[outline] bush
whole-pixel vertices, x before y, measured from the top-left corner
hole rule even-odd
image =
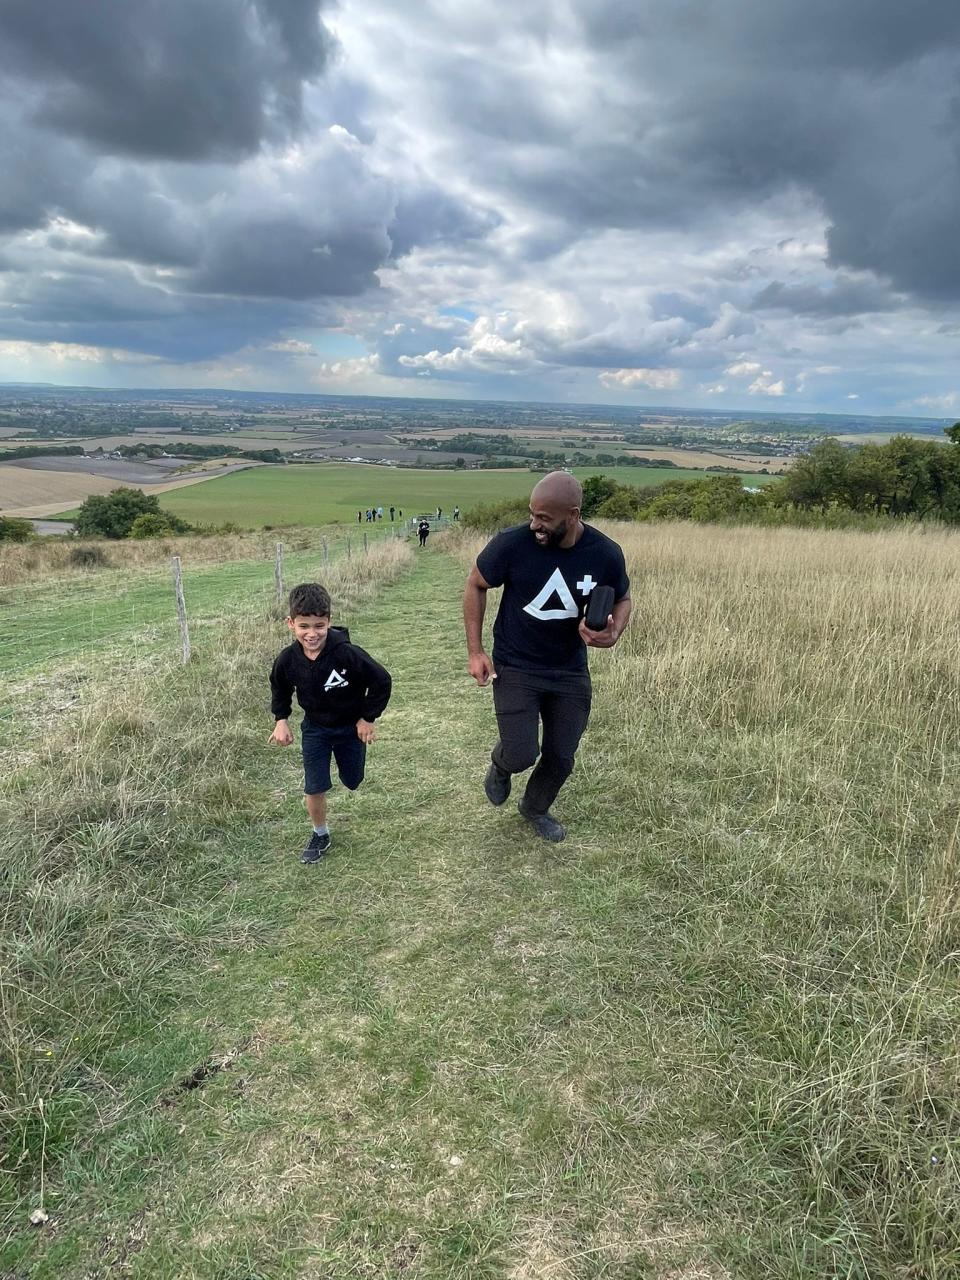
[[[82,537],[104,537],[116,540],[133,536],[139,538],[155,537],[190,532],[192,527],[180,518],[160,510],[158,497],[137,489],[121,487],[112,491],[107,495],[97,495],[86,499],[79,509],[76,522],[76,533]],[[141,519],[148,519],[148,523],[140,524]]]
[[[526,499],[518,498],[490,504],[481,504],[470,509],[463,514],[461,523],[467,528],[483,532],[496,532],[515,525],[527,522],[530,516]]]
[[[583,496],[581,513],[584,517],[588,517],[598,512],[599,508],[616,494],[620,487],[615,479],[602,475],[590,475],[583,483]]]
[[[164,512],[148,512],[140,515],[135,519],[130,529],[129,537],[135,539],[162,538],[175,534],[189,532],[191,528],[186,522],[171,514]]]
[[[748,517],[752,510],[767,506],[767,494],[747,492],[736,476],[712,476],[703,480],[671,481],[641,494],[638,518],[642,520],[691,520],[701,522],[712,522]]]
[[[633,520],[637,518],[638,504],[638,490],[624,486],[620,486],[596,508],[593,514],[600,518],[616,520]]]
[[[88,546],[78,546],[71,549],[69,557],[69,562],[72,566],[84,568],[98,568],[109,567],[111,562],[103,549],[97,546]]]
[[[0,517],[0,542],[6,541],[20,543],[27,542],[36,536],[33,526],[29,520],[9,517]]]
[[[104,537],[112,539],[126,538],[138,516],[149,513],[160,514],[159,501],[155,495],[146,495],[142,490],[121,486],[106,495],[95,495],[87,498],[79,508],[76,523],[76,533],[82,537]]]

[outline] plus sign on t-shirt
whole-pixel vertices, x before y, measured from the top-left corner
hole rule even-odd
[[[491,540],[477,558],[477,569],[490,586],[504,588],[494,628],[493,664],[536,671],[582,671],[587,667],[586,648],[577,630],[593,589],[599,585],[612,586],[617,602],[629,593],[629,583],[622,551],[616,543],[587,524],[580,539],[572,548],[540,547],[527,524],[503,531]]]

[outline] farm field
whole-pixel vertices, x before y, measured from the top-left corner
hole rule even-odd
[[[793,457],[752,455],[740,454],[732,452],[723,454],[705,450],[686,450],[655,446],[648,449],[637,447],[629,447],[623,451],[632,455],[672,461],[679,467],[692,467],[697,468],[742,466],[747,471],[755,467],[764,467],[771,473],[779,473],[787,469],[793,461]]]
[[[913,431],[907,429],[898,431],[867,431],[856,433],[839,433],[834,437],[842,443],[853,445],[860,445],[871,443],[883,445],[888,443],[897,435],[905,435],[913,438],[930,441],[931,437],[930,432]],[[934,435],[932,438],[938,443],[947,443],[943,436]]]
[[[210,481],[197,491],[166,495],[160,505],[189,521],[220,524],[231,520],[252,528],[266,524],[318,525],[339,521],[356,523],[357,511],[373,505],[398,506],[407,517],[441,507],[448,515],[457,504],[464,512],[474,505],[527,495],[538,477],[525,470],[499,471],[440,471],[391,468],[364,464],[313,464],[281,467],[263,466],[252,472]],[[629,485],[659,484],[669,479],[703,478],[704,472],[653,468],[610,467],[575,469],[580,478],[601,472]],[[744,483],[754,484],[771,478],[744,475]]]
[[[29,518],[75,515],[76,505],[91,495],[107,493],[122,485],[142,487],[150,493],[162,493],[208,481],[211,471],[214,478],[259,466],[256,462],[225,463],[221,460],[196,460],[183,465],[191,467],[189,473],[174,479],[164,479],[158,473],[158,483],[148,483],[143,477],[148,474],[142,464],[113,463],[110,468],[114,475],[93,474],[77,466],[67,471],[50,470],[48,459],[43,459],[44,466],[30,467],[23,463],[0,465],[0,514]]]
[[[118,481],[110,478],[74,472],[19,468],[9,464],[0,468],[0,515],[43,515],[54,514],[92,494],[104,494],[117,487]]]
[[[0,1123],[19,1163],[0,1167],[0,1197],[8,1213],[0,1271],[37,1280],[129,1274],[174,1279],[422,1276],[431,1280],[906,1280],[953,1280],[960,1268],[960,1080],[956,781],[960,760],[960,566],[956,535],[914,530],[879,535],[649,525],[607,527],[623,544],[634,583],[636,618],[618,647],[593,656],[594,716],[558,810],[571,832],[561,847],[536,842],[510,805],[493,811],[479,789],[494,731],[490,695],[466,679],[458,597],[478,543],[447,536],[423,554],[391,543],[330,572],[355,638],[392,668],[396,688],[359,793],[331,795],[333,853],[315,869],[296,862],[304,832],[296,754],[266,747],[265,671],[287,633],[257,605],[212,607],[192,665],[154,656],[133,672],[94,658],[70,708],[56,713],[0,792],[9,856],[4,887],[4,1019],[13,1047]],[[49,1223],[28,1225],[41,1202]]]

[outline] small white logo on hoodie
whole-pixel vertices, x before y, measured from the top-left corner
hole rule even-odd
[[[327,679],[324,686],[324,691],[329,691],[333,689],[348,686],[349,682],[345,677],[345,669],[343,673],[332,670]]]

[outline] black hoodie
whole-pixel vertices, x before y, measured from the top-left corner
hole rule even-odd
[[[354,724],[360,719],[374,721],[382,714],[389,700],[392,684],[390,674],[361,648],[349,642],[348,632],[337,628],[330,628],[324,647],[316,659],[310,660],[305,655],[299,641],[294,641],[277,656],[270,675],[272,712],[277,719],[287,719],[291,712],[293,692],[311,723],[328,728],[339,728]]]

